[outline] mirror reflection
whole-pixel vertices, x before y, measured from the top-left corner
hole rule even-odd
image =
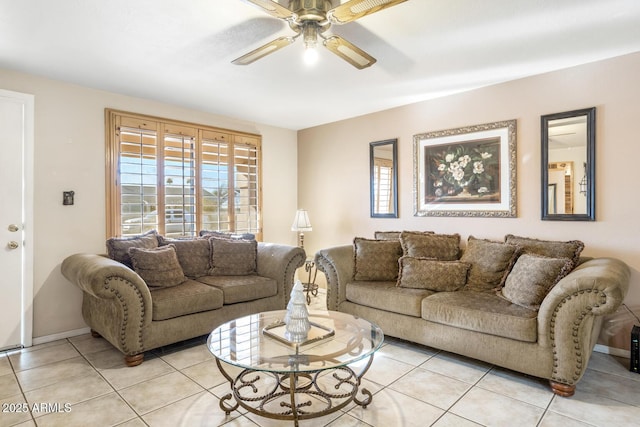
[[[370,185],[371,217],[389,217],[398,218],[397,207],[397,139],[389,140],[370,143]]]
[[[548,115],[542,117],[542,158],[543,198],[542,219],[573,220],[594,220],[594,206],[593,181],[594,161],[593,157],[594,145],[595,108]]]

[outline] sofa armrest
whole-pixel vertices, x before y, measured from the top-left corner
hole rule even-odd
[[[554,355],[552,380],[563,384],[574,385],[583,374],[600,331],[600,327],[597,323],[594,331],[594,322],[603,323],[598,317],[615,312],[622,303],[629,287],[630,273],[629,267],[623,262],[612,258],[596,258],[584,262],[556,284],[542,302],[538,315],[538,341],[540,345],[553,348]]]
[[[341,303],[346,300],[346,284],[353,281],[354,277],[354,258],[353,245],[344,245],[325,249],[318,251],[315,256],[315,261],[317,268],[325,274],[327,283],[327,306],[328,310],[336,310]]]
[[[270,278],[277,281],[278,291],[278,295],[283,295],[284,299],[283,309],[286,307],[293,285],[296,270],[305,264],[306,254],[302,248],[287,245],[258,242],[257,269],[257,275]]]
[[[83,305],[83,316],[91,328],[97,331],[118,348],[126,354],[136,354],[144,351],[141,340],[143,328],[152,322],[152,308],[151,295],[148,287],[141,277],[127,266],[104,256],[93,254],[75,254],[68,257],[62,262],[61,271],[66,278],[80,288],[85,294],[85,301]]]

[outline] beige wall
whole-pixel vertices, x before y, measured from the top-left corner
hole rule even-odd
[[[290,231],[290,223],[297,206],[296,132],[200,112],[142,99],[96,90],[0,69],[0,88],[35,95],[35,195],[34,301],[34,337],[50,336],[86,327],[81,315],[81,292],[60,275],[60,263],[67,255],[77,252],[103,253],[105,249],[105,190],[104,107],[113,108],[261,134],[263,138],[263,161],[264,241],[296,244],[295,234]],[[62,206],[62,194],[64,190],[75,190],[75,206]]]
[[[307,251],[312,253],[324,247],[351,243],[354,236],[372,237],[375,230],[432,230],[444,233],[460,233],[464,242],[470,234],[480,238],[502,239],[506,232],[546,239],[581,239],[586,243],[585,256],[616,256],[628,263],[632,270],[632,281],[626,304],[640,307],[640,199],[636,190],[640,167],[640,144],[637,126],[640,114],[640,53],[626,56],[502,84],[299,131],[298,135],[299,205],[308,209],[314,231],[305,234]],[[505,219],[414,217],[413,212],[413,134],[505,120],[517,118],[517,218]],[[540,132],[540,115],[597,106],[596,162],[597,222],[541,221]],[[369,215],[369,142],[398,137],[399,167],[399,197],[400,217],[396,219],[372,219]],[[616,322],[607,322],[608,328]]]

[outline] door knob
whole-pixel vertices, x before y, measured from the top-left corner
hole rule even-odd
[[[14,241],[10,241],[7,246],[8,246],[9,249],[17,249],[19,246],[18,242]]]
[[[19,231],[19,227],[18,226],[14,224],[10,224],[8,227],[8,230],[11,232],[15,232]]]

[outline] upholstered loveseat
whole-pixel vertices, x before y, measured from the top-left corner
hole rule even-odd
[[[128,239],[110,239],[107,243],[108,255],[86,254],[73,254],[62,262],[62,274],[83,291],[82,313],[94,336],[102,336],[124,354],[125,364],[135,366],[143,362],[145,351],[206,334],[225,321],[253,313],[286,308],[296,269],[304,264],[305,254],[301,248],[278,244],[260,243],[252,239],[234,239],[218,236],[181,240],[166,239],[153,232]]]
[[[315,257],[316,265],[327,277],[327,308],[360,316],[378,324],[385,334],[484,361],[537,377],[548,379],[554,393],[564,396],[573,396],[577,383],[585,371],[603,323],[603,316],[616,310],[622,302],[628,288],[630,271],[622,261],[610,258],[580,258],[583,245],[580,241],[555,242],[508,235],[502,243],[469,237],[465,249],[461,252],[459,235],[411,232],[376,233],[376,239],[354,238],[354,243],[320,250]]]

